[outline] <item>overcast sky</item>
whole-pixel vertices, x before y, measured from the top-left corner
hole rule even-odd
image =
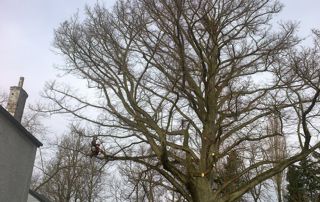
[[[54,53],[52,45],[53,41],[53,30],[58,27],[60,23],[69,18],[78,11],[82,12],[86,4],[93,5],[97,0],[0,0],[0,91],[7,91],[10,86],[18,84],[19,76],[25,76],[25,83],[24,87],[29,95],[28,101],[32,102],[38,98],[38,95],[44,85],[45,81],[54,79],[57,72],[52,66],[63,63],[61,58]],[[103,2],[107,6],[111,6],[115,0],[107,0]]]
[[[43,88],[45,82],[54,79],[58,73],[54,68],[54,65],[63,63],[61,57],[54,54],[52,45],[53,39],[53,31],[60,23],[69,18],[78,11],[81,13],[86,4],[93,5],[97,0],[0,0],[0,92],[9,91],[9,87],[18,83],[19,76],[25,76],[25,82],[24,89],[29,93],[28,103],[36,102],[39,98],[39,93]],[[285,6],[282,13],[276,19],[280,21],[292,20],[300,22],[300,35],[305,36],[310,35],[310,28],[320,28],[320,0],[280,0]],[[101,0],[107,7],[111,7],[116,0]]]

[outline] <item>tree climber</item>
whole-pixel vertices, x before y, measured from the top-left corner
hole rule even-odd
[[[100,146],[101,145],[97,143],[98,138],[95,136],[91,142],[91,153],[90,155],[91,159],[94,155],[94,158],[95,156],[96,158],[101,151]]]

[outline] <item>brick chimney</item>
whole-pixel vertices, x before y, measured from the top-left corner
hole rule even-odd
[[[18,86],[14,86],[10,87],[10,93],[7,105],[7,110],[17,121],[21,122],[22,117],[26,101],[28,95],[24,89],[23,90],[24,77],[20,77],[19,83]]]

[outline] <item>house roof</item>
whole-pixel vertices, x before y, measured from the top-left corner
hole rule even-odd
[[[34,198],[38,199],[40,202],[50,202],[47,198],[40,194],[30,189],[29,191],[29,195],[30,193]]]
[[[21,123],[14,118],[9,112],[0,105],[0,113],[2,114],[14,125],[29,138],[32,142],[33,143],[38,147],[42,146],[43,144],[35,137],[21,125]]]

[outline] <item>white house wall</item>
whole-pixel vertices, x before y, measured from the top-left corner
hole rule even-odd
[[[17,128],[15,124],[8,120],[4,115],[0,113],[0,201],[7,202],[23,202],[27,201],[28,194],[29,188],[35,156],[36,151],[37,147],[32,142],[21,130]]]

